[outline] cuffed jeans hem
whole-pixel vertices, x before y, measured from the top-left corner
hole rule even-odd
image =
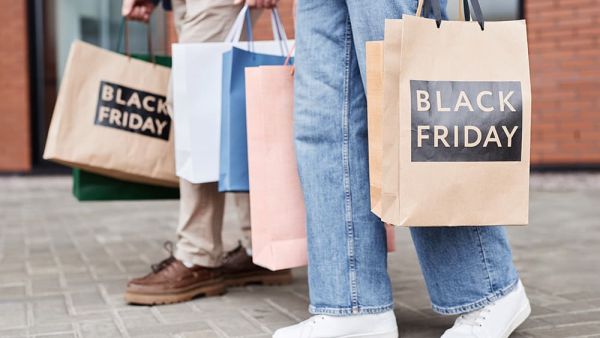
[[[309,305],[309,312],[314,315],[344,316],[362,315],[373,314],[378,314],[387,312],[393,310],[394,304],[393,303],[383,306],[369,307],[365,307],[359,306],[354,308],[340,307],[325,307]]]
[[[432,309],[436,312],[443,315],[451,315],[462,314],[475,311],[480,309],[490,304],[503,297],[515,289],[518,284],[519,280],[518,278],[509,284],[510,285],[491,294],[481,299],[474,302],[463,305],[452,307],[446,307],[438,306],[432,303]]]

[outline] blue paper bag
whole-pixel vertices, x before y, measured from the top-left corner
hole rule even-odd
[[[286,57],[255,53],[237,48],[223,54],[222,108],[221,127],[219,192],[249,192],[247,148],[246,111],[245,68],[266,65],[281,65],[285,63]]]

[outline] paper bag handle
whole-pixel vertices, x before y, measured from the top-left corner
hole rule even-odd
[[[130,58],[131,54],[129,46],[129,26],[128,28],[129,19],[125,17],[122,22],[117,43],[116,51],[119,52],[121,45],[122,38],[124,41],[124,51],[126,56]],[[156,60],[155,56],[153,52],[152,41],[152,36],[150,24],[149,22],[147,25],[147,47],[150,60],[153,64],[156,64]]]
[[[244,5],[237,17],[224,42],[235,43],[240,41],[242,32],[244,27],[244,23],[246,20],[246,27],[249,43],[253,41],[251,24],[250,9],[248,5]],[[289,52],[288,41],[284,26],[282,23],[277,7],[274,7],[271,11],[271,22],[274,40],[279,42],[280,51],[282,56],[286,56]]]
[[[462,10],[459,3],[459,16],[469,22],[471,16],[471,12],[469,6],[468,1],[470,1],[473,8],[474,15],[480,26],[483,31],[484,29],[484,20],[482,11],[478,0],[462,0],[463,3]],[[417,9],[416,16],[420,17],[424,13],[428,14],[430,11],[430,5],[433,9],[434,15],[438,29],[439,27],[440,29],[442,20],[441,9],[439,0],[419,0]],[[462,15],[464,9],[464,16]]]

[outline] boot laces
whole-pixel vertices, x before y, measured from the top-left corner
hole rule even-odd
[[[173,254],[173,244],[171,241],[167,241],[162,245],[169,255],[168,257],[157,264],[153,264],[152,263],[151,268],[154,273],[157,273],[163,270],[173,263],[176,260]]]

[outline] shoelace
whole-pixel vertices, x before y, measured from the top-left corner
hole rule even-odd
[[[484,308],[473,312],[462,315],[459,318],[458,324],[462,325],[475,326],[482,327],[483,323],[487,318],[488,314],[491,313],[493,307],[496,303],[492,303]]]
[[[326,318],[323,316],[313,316],[313,317],[308,320],[310,320],[312,325],[316,325],[317,324],[317,320],[323,320]]]
[[[170,256],[157,264],[153,264],[152,263],[151,268],[154,273],[159,273],[157,272],[161,271],[167,267],[173,262],[175,261],[175,257],[173,255],[173,244],[171,241],[167,241],[165,242],[164,242],[163,246],[165,250],[169,255]]]
[[[233,250],[225,254],[225,255],[223,258],[223,265],[225,265],[230,261],[232,256],[236,253],[243,248],[243,246],[241,241],[238,241],[238,246]]]

